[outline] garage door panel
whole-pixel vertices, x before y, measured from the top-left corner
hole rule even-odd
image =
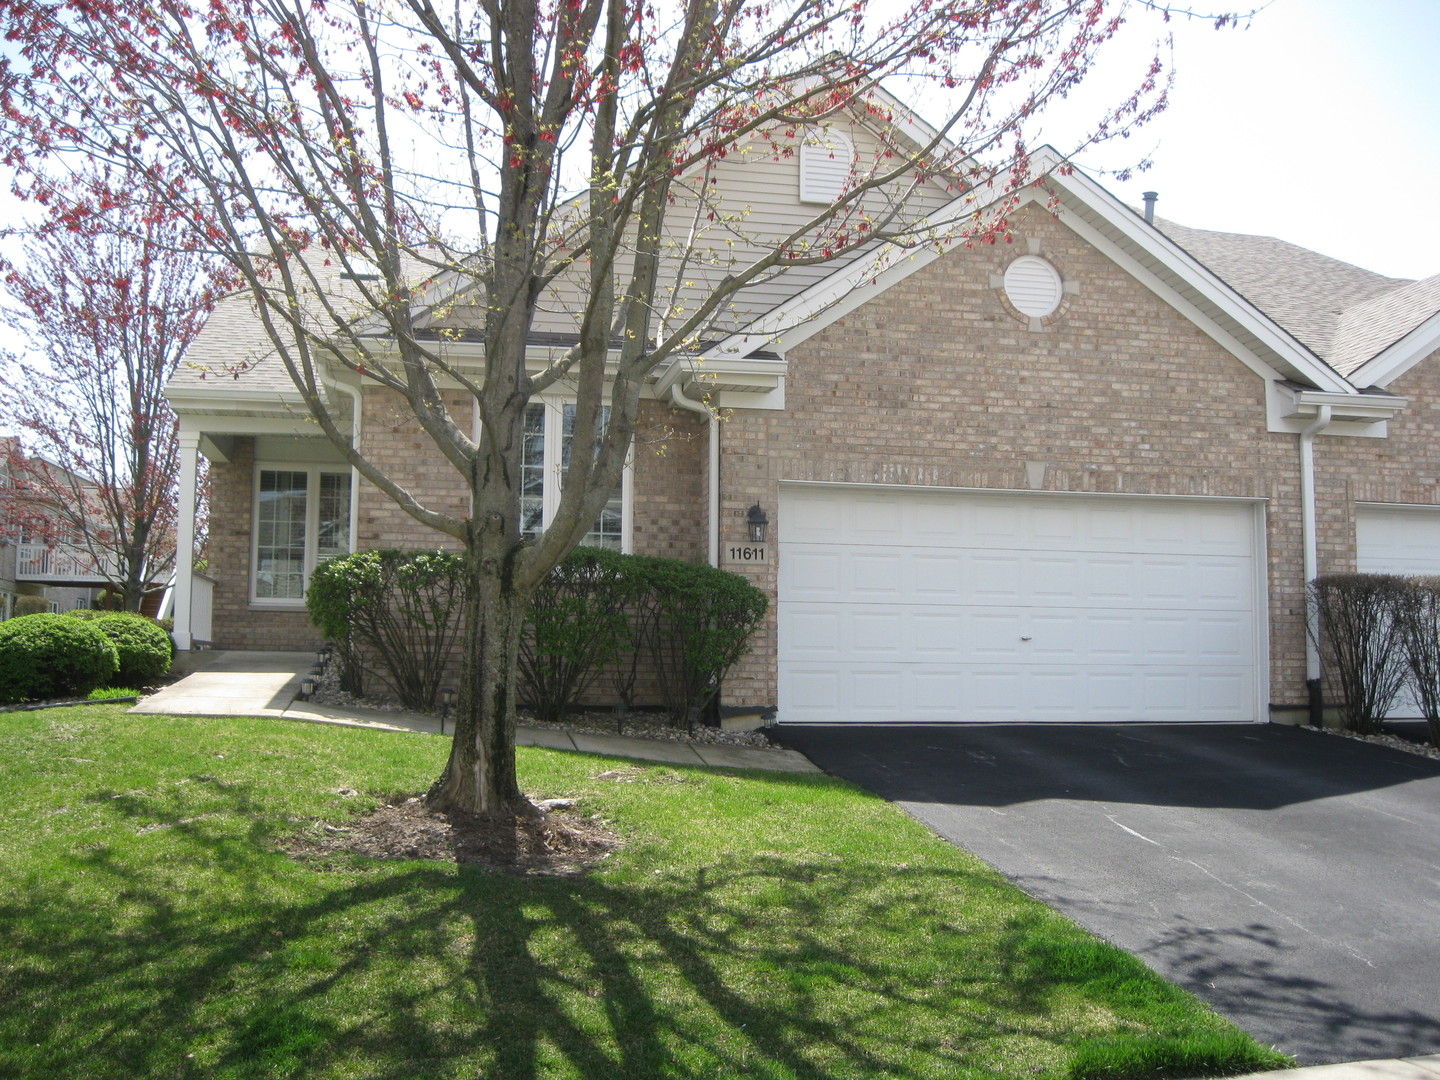
[[[1407,506],[1371,507],[1356,508],[1356,565],[1359,572],[1416,575],[1440,575],[1440,508]],[[1386,715],[1392,719],[1424,717],[1423,704],[1406,688]]]
[[[906,566],[899,555],[893,554],[864,551],[851,554],[846,560],[848,564],[842,574],[849,579],[849,592],[856,600],[867,601],[879,598],[896,599],[910,592]]]
[[[910,575],[913,583],[912,595],[923,601],[943,601],[952,602],[962,600],[969,595],[970,582],[965,572],[965,560],[952,553],[919,553],[911,559]]]
[[[779,627],[782,722],[893,722],[1255,719],[1258,712],[1256,618],[1255,514],[1249,505],[1147,502],[1109,497],[994,496],[918,491],[863,498],[845,489],[782,489]],[[807,699],[805,686],[813,687],[833,707]]]

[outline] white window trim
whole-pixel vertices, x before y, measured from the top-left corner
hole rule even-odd
[[[549,529],[560,502],[563,471],[562,463],[563,411],[565,406],[576,404],[573,396],[537,395],[529,404],[541,404],[546,408],[543,462],[545,481],[542,496],[542,529]],[[633,498],[634,448],[632,440],[622,475],[621,488],[621,553],[633,555]]]
[[[324,474],[345,474],[351,484],[348,549],[352,554],[355,550],[355,493],[357,485],[354,470],[346,464],[306,465],[291,462],[278,461],[274,462],[256,462],[253,471],[250,511],[251,529],[247,592],[252,607],[287,610],[305,610],[304,595],[318,558],[320,498],[319,475]],[[264,471],[304,472],[307,476],[307,486],[302,597],[297,599],[257,596],[260,488],[261,476]]]

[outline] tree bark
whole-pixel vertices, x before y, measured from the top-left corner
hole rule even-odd
[[[493,554],[484,550],[484,538],[472,536],[466,556],[467,597],[462,680],[451,752],[446,768],[427,794],[427,805],[438,811],[456,810],[497,819],[536,812],[517,784],[515,764],[515,676],[527,602],[517,587],[510,552]]]

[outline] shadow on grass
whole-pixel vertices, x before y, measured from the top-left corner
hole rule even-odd
[[[734,856],[683,875],[667,869],[648,878],[520,879],[457,866],[336,858],[322,870],[284,857],[247,786],[197,776],[207,810],[138,792],[94,796],[127,826],[123,838],[73,854],[0,910],[0,949],[6,971],[0,1001],[0,1073],[20,1077],[100,1078],[302,1076],[535,1078],[770,1077],[952,1077],[1064,1075],[1068,1048],[1097,1014],[1139,1026],[1150,997],[1175,993],[1124,956],[1118,977],[1109,949],[1031,905],[1017,912],[996,877],[964,870]]]

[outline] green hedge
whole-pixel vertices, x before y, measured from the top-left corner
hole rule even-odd
[[[85,621],[106,635],[117,648],[118,667],[110,685],[134,688],[148,686],[169,672],[175,653],[173,640],[157,621],[138,613],[77,609],[65,614],[70,618]]]
[[[684,725],[712,701],[726,672],[748,650],[749,639],[767,611],[767,597],[743,577],[711,567],[668,558],[623,555],[599,549],[579,548],[561,563],[532,598],[522,652],[519,695],[540,719],[558,720],[577,705],[605,667],[611,671],[617,696],[628,706],[634,703],[638,674],[647,669],[656,676],[662,702],[673,723]]]
[[[542,720],[559,720],[583,701],[590,690],[608,671],[616,693],[627,706],[633,704],[640,672],[654,673],[664,706],[676,723],[687,723],[713,699],[727,670],[741,657],[768,607],[764,593],[738,575],[681,560],[623,555],[606,549],[581,547],[560,563],[532,597],[521,647],[517,688],[520,700]],[[361,692],[361,654],[373,662],[363,670],[378,675],[409,708],[433,708],[445,670],[463,628],[464,556],[455,553],[372,550],[330,560],[315,570],[305,599],[313,623],[340,645],[343,686]]]
[[[464,556],[442,550],[413,552],[385,549],[360,552],[328,560],[314,571],[305,599],[312,622],[339,645],[342,688],[355,693],[364,692],[364,674],[370,671],[389,686],[403,706],[417,709],[434,709],[445,669],[462,627],[464,586]],[[363,656],[372,657],[374,667],[363,665]]]
[[[91,624],[59,614],[43,613],[13,618],[0,624],[0,702],[12,703],[68,696],[83,696],[107,682],[118,669],[117,649],[111,639]]]

